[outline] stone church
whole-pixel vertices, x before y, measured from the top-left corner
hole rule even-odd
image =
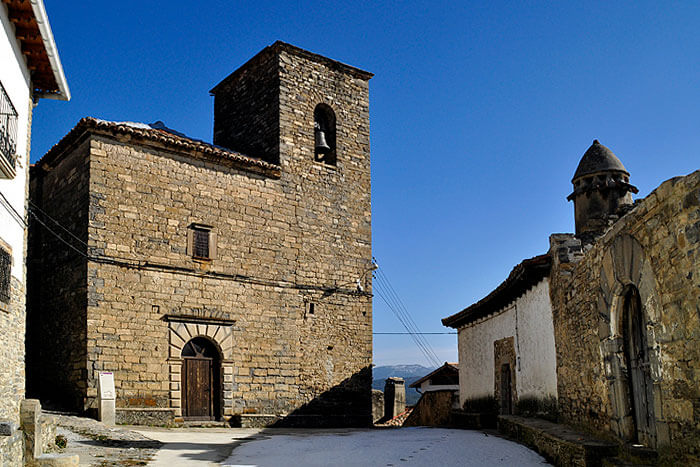
[[[469,411],[488,411],[493,405],[500,414],[542,415],[632,446],[642,446],[677,460],[683,458],[697,461],[700,450],[700,240],[700,171],[666,181],[643,200],[631,200],[637,188],[630,184],[630,175],[615,154],[596,140],[581,159],[572,181],[574,191],[566,198],[574,203],[576,234],[552,234],[548,253],[520,262],[505,281],[483,299],[442,321],[444,325],[458,329],[461,405]]]
[[[214,144],[186,137],[159,122],[151,125],[84,118],[31,169],[30,199],[38,208],[29,243],[28,340],[28,394],[80,411],[96,411],[100,373],[113,373],[116,391],[117,422],[164,423],[181,420],[220,420],[243,425],[365,426],[371,423],[372,285],[368,83],[372,74],[279,41],[263,50],[214,87]]]

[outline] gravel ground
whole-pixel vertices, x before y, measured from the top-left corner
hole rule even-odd
[[[162,444],[133,431],[118,427],[108,427],[101,423],[92,419],[67,415],[53,414],[57,420],[57,434],[65,437],[67,441],[66,447],[57,451],[63,453],[80,455],[80,466],[122,467],[127,466],[140,466],[148,464]]]

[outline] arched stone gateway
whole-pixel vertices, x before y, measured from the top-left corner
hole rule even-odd
[[[218,420],[231,415],[232,409],[231,385],[233,368],[231,358],[233,343],[231,325],[224,324],[183,322],[170,321],[169,327],[170,399],[171,405],[175,410],[175,416],[187,420]]]
[[[653,328],[658,323],[660,310],[656,289],[656,282],[652,269],[640,244],[634,237],[627,235],[617,238],[605,254],[600,273],[600,287],[598,309],[601,321],[601,352],[604,358],[606,375],[610,386],[610,400],[613,412],[612,428],[622,438],[630,442],[643,444],[650,447],[657,447],[658,431],[668,430],[662,416],[660,404],[654,401],[662,401],[660,388],[661,374],[659,352],[655,340]]]

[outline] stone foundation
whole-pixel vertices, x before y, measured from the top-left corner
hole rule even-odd
[[[116,423],[122,425],[139,425],[162,426],[172,426],[175,422],[175,409],[169,408],[120,408],[116,410]]]

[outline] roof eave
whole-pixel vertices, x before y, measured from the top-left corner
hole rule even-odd
[[[30,0],[31,7],[36,19],[37,23],[42,39],[58,89],[55,91],[41,91],[36,93],[39,97],[66,101],[70,100],[71,96],[70,92],[54,39],[45,8],[42,0]]]
[[[548,276],[551,269],[551,258],[547,253],[523,261],[513,268],[508,277],[485,297],[461,311],[441,320],[443,326],[457,329],[461,326],[496,312],[519,298],[528,290]]]

